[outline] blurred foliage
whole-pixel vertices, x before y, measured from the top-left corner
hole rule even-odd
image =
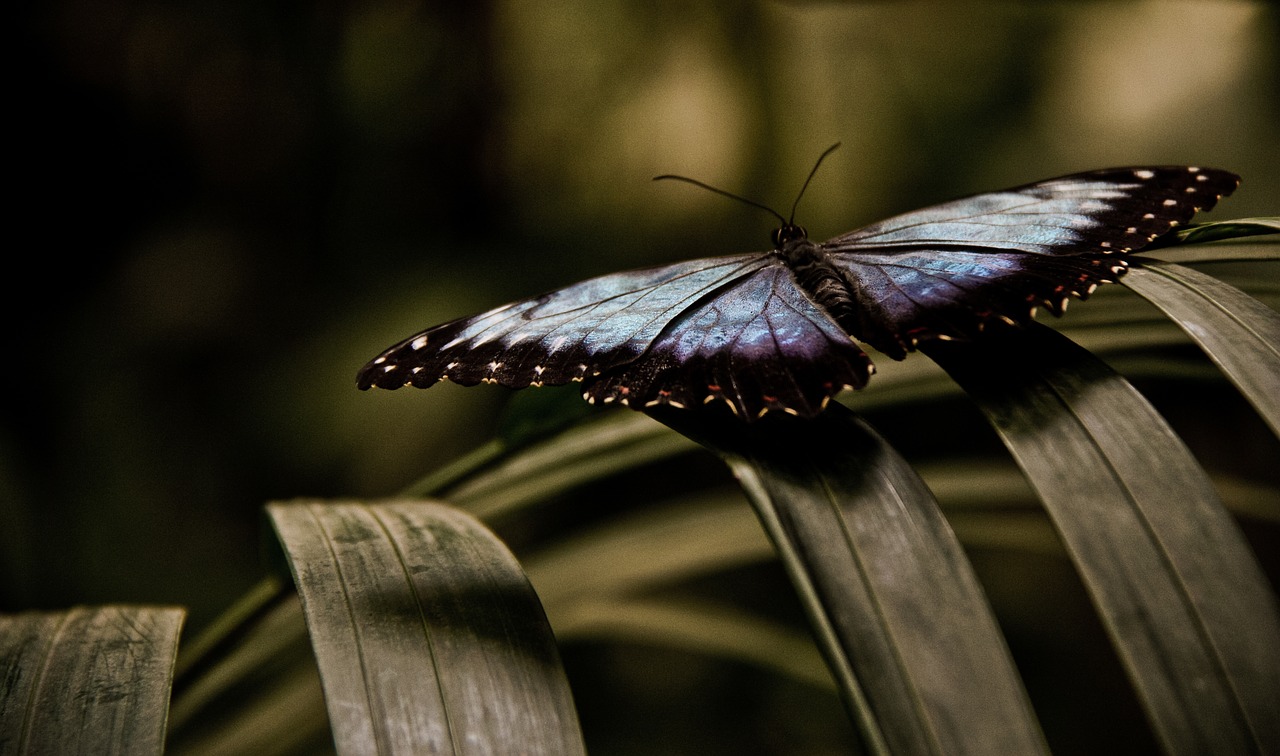
[[[680,172],[775,205],[787,206],[817,153],[842,140],[799,210],[816,239],[934,201],[1089,168],[1138,163],[1206,164],[1237,170],[1246,182],[1215,217],[1273,215],[1280,186],[1280,13],[1262,2],[999,3],[983,4],[585,0],[416,3],[405,0],[315,4],[56,0],[21,5],[14,114],[18,243],[6,301],[16,379],[0,427],[0,610],[125,601],[183,604],[198,630],[262,575],[260,507],[269,499],[386,495],[491,439],[509,392],[495,387],[359,393],[354,370],[388,344],[428,325],[605,271],[765,247],[771,218],[704,192],[648,181],[655,173]],[[1060,563],[1036,554],[989,561],[980,548],[974,559],[997,604],[1036,614],[1037,641],[1077,632],[1097,641],[1084,604],[1034,613]],[[1233,393],[1210,390],[1192,375],[1154,398],[1196,452],[1240,464],[1196,432],[1213,427],[1263,459],[1275,446],[1246,448],[1257,422]],[[972,409],[928,405],[930,424],[996,448]],[[719,474],[710,462],[686,462],[636,477],[641,488]],[[647,651],[584,648],[568,654],[619,656],[646,676],[655,664]],[[904,436],[876,423],[908,457],[938,440]],[[1067,643],[1049,653],[1070,674],[1081,650]],[[614,489],[583,492],[607,510],[620,506]],[[1273,551],[1259,553],[1276,575]],[[653,686],[655,706],[670,692]]]

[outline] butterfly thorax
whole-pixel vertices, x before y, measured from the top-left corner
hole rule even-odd
[[[855,324],[856,310],[853,293],[847,280],[831,262],[827,253],[819,246],[803,235],[803,229],[792,226],[800,231],[800,235],[783,241],[775,252],[785,263],[801,288],[838,323],[848,329]],[[775,232],[775,239],[786,231],[785,227]]]

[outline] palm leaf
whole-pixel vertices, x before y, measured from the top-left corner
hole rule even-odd
[[[0,617],[0,729],[0,754],[118,753],[159,755],[163,750],[168,703],[178,636],[184,615],[181,609],[131,606],[78,607],[62,612],[32,612]]]
[[[503,546],[470,516],[441,505],[419,502],[369,504],[313,502],[271,505],[268,510],[298,582],[339,753],[433,752],[474,753],[534,752],[571,753],[583,751],[575,713],[554,642],[539,603],[518,565]]]
[[[980,587],[929,491],[905,462],[866,425],[838,406],[809,423],[784,418],[747,427],[724,414],[656,411],[653,416],[723,456],[738,477],[804,601],[816,635],[870,751],[892,753],[1031,753],[1043,750],[1042,736]]]
[[[1275,733],[1259,716],[1280,691],[1280,626],[1273,598],[1255,559],[1196,461],[1150,405],[1127,383],[1086,352],[1044,327],[957,348],[934,346],[929,352],[978,402],[1038,492],[1083,577],[1160,740],[1173,752],[1191,752],[1219,747],[1248,749],[1250,740],[1266,744]]]

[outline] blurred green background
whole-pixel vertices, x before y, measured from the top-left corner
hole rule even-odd
[[[20,6],[12,160],[17,163],[7,314],[11,380],[0,435],[0,610],[124,601],[184,604],[201,627],[262,575],[260,507],[273,498],[386,495],[490,438],[509,391],[491,387],[360,393],[354,371],[386,346],[428,325],[608,271],[766,247],[771,217],[690,187],[649,181],[658,173],[680,172],[785,209],[821,149],[842,141],[802,203],[799,218],[817,239],[935,201],[1080,170],[1127,164],[1203,164],[1233,169],[1246,181],[1217,217],[1275,214],[1280,188],[1280,15],[1270,4],[1247,2],[1006,3],[973,4],[609,0],[301,3],[57,0]]]

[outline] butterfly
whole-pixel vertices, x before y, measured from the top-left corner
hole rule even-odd
[[[992,324],[1027,324],[1041,304],[1060,316],[1072,295],[1084,300],[1102,283],[1117,281],[1129,265],[1127,256],[1235,190],[1240,177],[1219,169],[1167,166],[1119,168],[1080,173],[960,199],[896,216],[819,243],[809,240],[805,229],[780,216],[770,251],[699,259],[607,275],[427,329],[387,349],[358,372],[358,388],[430,387],[444,378],[463,385],[494,383],[513,388],[582,382],[586,401],[642,409],[660,404],[680,408],[721,400],[747,421],[775,411],[812,418],[841,390],[864,388],[875,368],[859,341],[899,361],[925,341],[970,339]]]

